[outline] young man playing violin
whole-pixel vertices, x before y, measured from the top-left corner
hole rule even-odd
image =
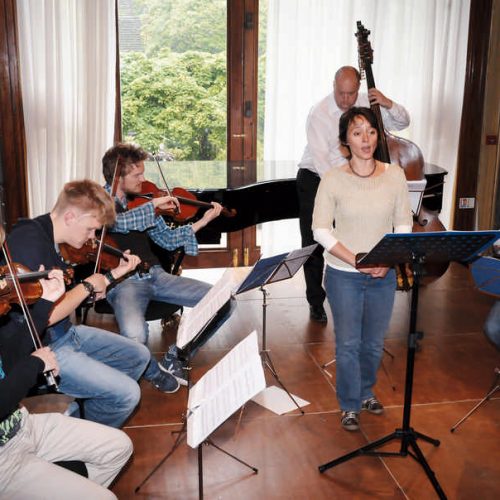
[[[50,347],[42,347],[32,339],[26,322],[14,306],[0,318],[0,478],[0,497],[12,499],[40,498],[63,499],[111,499],[116,497],[106,488],[120,471],[132,453],[132,443],[126,434],[110,427],[56,413],[31,414],[19,404],[42,373],[50,371],[57,376],[59,367],[56,357]],[[45,329],[50,314],[56,302],[65,292],[62,270],[51,270],[46,279],[41,279],[42,295],[32,308],[31,318],[37,331]],[[89,480],[56,464],[57,462],[79,460],[85,463]],[[3,231],[0,226],[0,244],[3,244]]]
[[[163,270],[157,257],[151,250],[150,240],[165,249],[172,251],[182,246],[186,254],[195,255],[199,252],[195,233],[221,214],[222,206],[217,203],[212,203],[213,208],[207,210],[201,218],[192,224],[171,229],[160,215],[156,215],[156,209],[172,210],[180,205],[175,197],[165,196],[155,198],[135,208],[128,209],[128,198],[141,193],[141,188],[144,181],[144,162],[148,157],[148,153],[133,144],[117,144],[106,152],[102,160],[104,177],[109,191],[118,163],[120,168],[120,176],[117,182],[115,199],[117,215],[115,223],[110,230],[114,239],[120,248],[129,248],[143,260],[152,265],[148,274],[134,274],[110,289],[106,298],[114,310],[121,334],[142,344],[146,344],[148,339],[148,326],[145,320],[145,312],[150,300],[160,301],[190,307],[195,306],[212,286],[204,282],[167,273]],[[153,356],[145,375],[146,379],[154,381],[160,372],[172,375],[172,388],[178,387],[179,383],[187,385],[186,376],[174,345],[158,363]]]
[[[74,326],[69,317],[79,304],[93,294],[98,298],[104,297],[110,281],[120,278],[134,270],[140,260],[136,255],[127,254],[128,262],[121,258],[119,266],[106,275],[95,273],[66,292],[53,308],[49,317],[49,324],[44,337],[44,343],[49,346],[56,356],[60,369],[60,390],[67,394],[84,400],[85,415],[87,419],[114,427],[120,427],[136,407],[140,398],[140,389],[137,381],[143,373],[149,361],[149,351],[143,346],[113,333],[83,325]],[[90,180],[68,182],[62,190],[52,211],[34,219],[21,219],[14,227],[7,240],[13,261],[24,265],[31,269],[38,269],[41,264],[47,269],[68,267],[59,254],[59,245],[65,243],[79,249],[104,224],[108,225],[114,222],[115,213],[112,200],[102,187]]]

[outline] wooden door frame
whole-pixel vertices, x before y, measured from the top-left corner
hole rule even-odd
[[[476,229],[477,198],[483,123],[483,115],[485,104],[485,92],[488,64],[488,58],[492,13],[492,0],[471,0],[470,7],[465,81],[457,163],[453,219],[452,227],[456,230],[472,230]],[[473,199],[475,203],[473,208],[461,208],[460,200]]]
[[[234,188],[256,182],[257,135],[258,49],[258,20],[259,0],[228,0],[227,5],[227,172],[227,187]],[[202,250],[197,257],[185,257],[184,262],[186,267],[222,267],[248,265],[253,263],[259,258],[260,250],[256,243],[256,227],[252,226],[241,231],[227,233],[227,247],[223,249]]]
[[[9,230],[19,217],[27,216],[29,212],[26,150],[25,133],[19,69],[16,0],[0,0],[0,58],[1,62],[0,69],[0,129],[0,181],[3,194],[1,212],[4,217],[7,230]]]

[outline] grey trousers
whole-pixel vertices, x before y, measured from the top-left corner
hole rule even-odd
[[[30,414],[23,408],[22,427],[12,439],[0,448],[0,499],[73,499],[116,499],[115,495],[106,488],[120,471],[132,453],[132,443],[124,432],[107,426],[54,413],[40,414]],[[79,460],[85,462],[89,475],[88,479],[52,463],[54,461]]]

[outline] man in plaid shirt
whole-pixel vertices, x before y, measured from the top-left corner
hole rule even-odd
[[[156,213],[157,209],[172,210],[179,206],[177,199],[170,196],[155,198],[135,208],[129,209],[126,201],[130,195],[140,194],[144,177],[144,162],[149,154],[135,145],[122,143],[114,146],[107,151],[102,160],[104,177],[110,192],[116,166],[120,166],[119,178],[116,182],[115,202],[117,214],[116,220],[110,232],[120,248],[124,250],[129,249],[143,261],[151,265],[149,272],[145,274],[136,273],[112,287],[107,293],[107,300],[112,305],[121,334],[145,345],[148,339],[148,326],[145,320],[145,312],[149,302],[153,300],[190,307],[195,306],[208,291],[211,286],[205,282],[167,273],[162,268],[158,258],[151,249],[151,241],[170,252],[182,246],[186,254],[194,256],[198,254],[198,244],[195,233],[219,215],[222,209],[221,205],[214,202],[212,208],[206,211],[200,219],[192,224],[173,229],[169,227],[161,216]],[[144,376],[148,380],[159,390],[169,393],[177,391],[180,384],[187,385],[186,375],[175,346],[171,346],[163,358],[158,362],[153,355]]]

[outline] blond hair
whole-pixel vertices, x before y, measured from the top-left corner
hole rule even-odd
[[[53,213],[61,214],[69,208],[76,207],[83,212],[96,211],[96,218],[100,223],[108,226],[114,223],[116,216],[114,202],[104,188],[97,183],[88,179],[67,182],[59,195],[53,209]]]

